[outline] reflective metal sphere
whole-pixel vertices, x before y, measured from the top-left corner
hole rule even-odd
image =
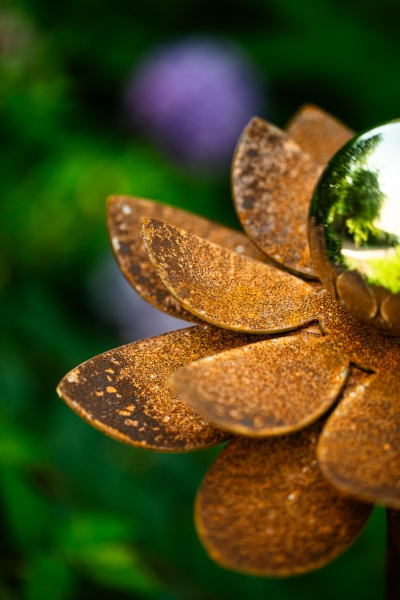
[[[331,294],[358,319],[392,335],[400,335],[400,119],[374,128],[355,137],[349,142],[333,157],[322,175],[313,195],[309,218],[309,242],[312,259],[316,270],[322,281]]]

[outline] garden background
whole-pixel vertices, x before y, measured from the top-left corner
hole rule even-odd
[[[140,599],[151,600],[291,600],[378,599],[382,597],[385,541],[383,510],[377,509],[368,527],[350,551],[331,565],[315,573],[286,580],[252,578],[225,571],[209,561],[193,530],[192,507],[197,487],[218,449],[190,455],[159,455],[123,446],[86,425],[59,400],[54,389],[63,375],[84,360],[137,337],[143,306],[135,304],[112,265],[105,223],[105,198],[112,192],[154,198],[238,227],[230,199],[229,172],[225,155],[213,161],[189,156],[194,144],[178,127],[165,127],[141,116],[139,102],[126,91],[137,86],[138,73],[171,47],[184,54],[186,46],[206,44],[237,62],[240,73],[235,91],[219,77],[219,94],[237,98],[248,84],[255,95],[242,101],[258,104],[260,115],[282,127],[300,105],[308,101],[323,106],[357,131],[400,116],[400,3],[396,0],[373,2],[357,0],[152,0],[144,3],[137,0],[1,0],[0,5],[0,474],[0,600]],[[185,86],[178,88],[188,124],[197,122],[198,114],[185,99]],[[149,328],[168,326],[149,317]],[[212,139],[209,150],[212,155],[216,147]]]

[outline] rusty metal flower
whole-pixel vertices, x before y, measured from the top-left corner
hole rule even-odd
[[[233,163],[232,182],[237,212],[250,239],[240,233],[179,210],[145,200],[116,196],[109,200],[108,223],[114,254],[130,284],[153,306],[196,325],[189,328],[123,346],[93,358],[69,373],[59,385],[59,395],[85,420],[113,438],[143,448],[167,452],[199,450],[229,440],[204,479],[196,501],[196,521],[200,538],[213,559],[226,567],[248,573],[283,576],[307,571],[324,565],[349,547],[367,521],[373,502],[400,509],[400,396],[399,391],[400,339],[387,336],[359,322],[339,306],[317,280],[310,259],[306,232],[308,207],[315,184],[328,158],[353,135],[350,130],[316,107],[306,106],[295,115],[285,132],[260,119],[254,119],[242,135]]]

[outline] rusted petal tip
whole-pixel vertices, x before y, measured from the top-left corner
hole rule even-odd
[[[306,572],[323,566],[343,552],[354,540],[365,524],[371,511],[370,506],[341,495],[322,477],[315,455],[316,444],[321,427],[320,422],[303,431],[286,437],[257,440],[249,438],[235,438],[221,453],[203,481],[196,501],[196,521],[201,540],[212,558],[226,568],[250,574],[285,576]]]
[[[126,345],[93,358],[70,372],[61,382],[58,389],[60,395],[74,411],[92,425],[106,434],[122,442],[148,449],[169,452],[182,452],[200,449],[216,445],[229,438],[230,434],[208,422],[174,394],[167,381],[174,371],[191,362],[214,353],[249,343],[252,337],[203,325],[176,331],[157,337]]]
[[[307,237],[307,225],[309,206],[314,188],[322,169],[309,155],[302,152],[300,148],[286,133],[262,119],[257,118],[252,120],[240,139],[234,159],[232,171],[232,183],[236,209],[243,226],[255,243],[273,259],[287,268],[313,278],[317,278],[311,263]]]
[[[325,413],[337,398],[345,382],[348,373],[347,361],[337,354],[327,339],[308,334],[306,330],[293,335],[272,339],[208,357],[184,367],[172,375],[171,384],[179,397],[211,421],[237,434],[252,436],[282,435],[304,428]]]
[[[365,375],[361,382],[352,377],[345,390],[344,396],[327,422],[319,444],[318,455],[322,471],[328,480],[340,490],[363,500],[380,503],[393,508],[400,509],[400,403],[398,392],[398,384],[387,374]]]
[[[291,138],[300,146],[302,150],[310,155],[314,161],[324,166],[336,152],[356,134],[353,131],[327,112],[312,104],[306,104],[296,113],[289,123],[286,129]]]
[[[144,247],[141,232],[141,218],[146,217],[160,219],[178,227],[182,227],[195,234],[210,240],[237,252],[245,254],[259,260],[265,260],[261,252],[241,233],[187,212],[148,200],[123,196],[113,196],[108,199],[108,210],[107,217],[109,233],[114,254],[121,270],[134,289],[153,306],[175,317],[190,321],[199,322],[198,318],[191,313],[185,310],[179,302],[169,294],[157,275]]]
[[[143,233],[147,249],[158,274],[171,294],[178,299],[185,308],[206,321],[218,326],[234,330],[261,333],[289,330],[308,323],[316,318],[314,306],[315,292],[312,286],[285,272],[233,252],[155,219],[144,219],[143,224]]]

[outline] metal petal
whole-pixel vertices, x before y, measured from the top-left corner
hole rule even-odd
[[[296,113],[289,123],[286,129],[291,138],[301,147],[302,151],[307,152],[315,162],[325,165],[336,152],[356,134],[334,117],[313,104],[306,104]]]
[[[346,380],[348,372],[348,362],[335,352],[331,344],[326,338],[309,335],[306,330],[297,334],[268,340],[212,356],[182,368],[171,376],[171,384],[178,396],[209,420],[235,433],[252,436],[280,435],[296,431],[305,427],[316,420],[329,409],[338,396]]]
[[[185,310],[178,301],[169,294],[155,272],[143,244],[141,233],[141,217],[159,218],[178,227],[182,227],[195,234],[226,247],[239,253],[243,253],[256,259],[264,261],[265,257],[247,237],[241,233],[184,211],[147,200],[122,196],[109,197],[108,206],[108,227],[114,253],[120,268],[132,287],[146,300],[152,305],[175,317],[194,322],[200,321],[193,314]]]
[[[393,508],[400,509],[400,403],[398,383],[391,376],[377,375],[364,376],[364,381],[359,382],[353,377],[346,388],[344,396],[326,424],[319,443],[318,454],[322,471],[333,485],[344,492],[366,501],[381,503]]]
[[[143,233],[147,249],[152,262],[165,285],[172,295],[178,299],[185,308],[204,320],[216,325],[234,330],[258,333],[266,333],[294,329],[315,319],[315,311],[313,307],[315,293],[312,286],[287,273],[270,266],[235,253],[155,219],[143,219]]]
[[[122,442],[152,450],[181,452],[209,447],[228,439],[230,435],[207,421],[175,395],[167,382],[173,371],[193,361],[208,355],[249,343],[253,336],[231,332],[204,325],[185,329],[120,347],[100,355],[84,363],[69,373],[60,383],[58,393],[77,414],[104,433]]]
[[[316,278],[311,262],[307,238],[307,226],[309,206],[314,188],[322,169],[284,132],[271,124],[259,118],[254,118],[242,134],[233,163],[232,176],[233,193],[238,214],[244,228],[253,241],[270,257],[291,270]]]
[[[202,541],[211,557],[220,564],[230,569],[252,574],[283,576],[305,572],[323,566],[340,554],[352,543],[363,527],[371,511],[370,506],[343,496],[330,486],[320,472],[315,455],[315,446],[321,427],[319,423],[303,431],[286,437],[257,440],[249,438],[236,438],[225,448],[207,474],[197,497],[196,510],[197,527]]]

